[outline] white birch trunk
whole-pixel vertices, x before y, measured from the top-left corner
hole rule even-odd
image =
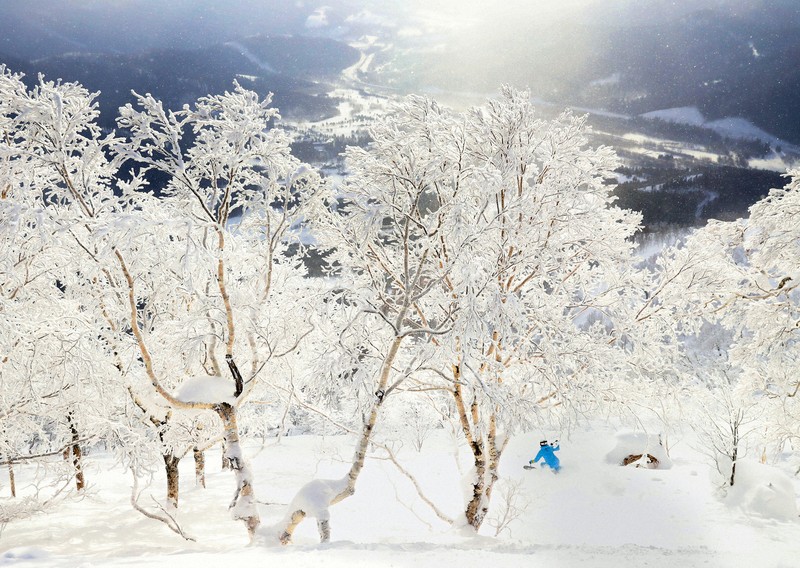
[[[235,407],[226,403],[215,405],[214,409],[223,421],[225,447],[223,459],[234,472],[236,479],[236,492],[230,506],[233,518],[244,521],[251,539],[254,537],[256,530],[260,524],[260,519],[256,505],[254,491],[254,477],[251,469],[244,458],[239,438]]]
[[[403,340],[402,335],[394,338],[383,364],[376,394],[370,410],[365,419],[360,437],[356,447],[351,467],[346,477],[346,484],[343,490],[331,498],[329,506],[335,505],[355,493],[357,480],[363,468],[372,434],[377,423],[380,410],[385,400],[384,394],[386,390],[391,372],[392,366]],[[299,509],[292,512],[286,527],[279,537],[281,543],[285,545],[290,543],[295,529],[308,513],[303,510]],[[327,542],[330,538],[330,527],[328,519],[318,519],[321,542]]]

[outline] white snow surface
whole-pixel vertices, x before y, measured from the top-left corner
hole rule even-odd
[[[798,516],[793,480],[786,473],[775,467],[749,460],[739,460],[737,464],[734,486],[730,488],[727,501],[730,506],[738,507],[746,513],[760,516],[769,519],[796,520]]]
[[[783,145],[792,146],[763,130],[744,118],[734,117],[730,117],[713,121],[706,123],[706,126],[724,136],[732,138],[753,139],[762,141],[774,145]]]
[[[580,427],[571,433],[539,431],[513,437],[501,460],[500,483],[520,482],[522,513],[495,537],[495,529],[503,507],[497,491],[481,534],[475,535],[439,520],[421,500],[409,480],[378,452],[368,459],[353,496],[330,508],[331,543],[319,544],[316,522],[307,519],[296,528],[294,543],[285,547],[260,539],[249,545],[243,523],[231,520],[227,508],[236,487],[232,472],[221,471],[218,448],[208,451],[207,489],[194,486],[192,459],[181,461],[181,494],[177,518],[186,532],[197,539],[195,543],[183,540],[162,525],[132,510],[129,503],[131,480],[107,452],[88,452],[86,471],[89,488],[84,497],[67,499],[48,512],[7,524],[0,534],[0,566],[31,568],[94,566],[125,568],[168,566],[175,568],[221,565],[241,568],[275,566],[299,568],[406,567],[510,568],[647,566],[651,568],[704,567],[788,568],[796,566],[800,528],[794,505],[800,485],[787,463],[739,465],[740,487],[722,494],[715,469],[697,448],[697,439],[689,433],[671,435],[670,457],[674,467],[664,470],[637,469],[608,463],[606,456],[620,444],[619,429],[603,423]],[[294,436],[262,446],[250,444],[245,451],[254,470],[256,497],[263,527],[279,526],[298,491],[308,501],[336,488],[331,481],[346,476],[354,445],[352,436]],[[456,517],[462,505],[459,479],[470,461],[463,443],[458,466],[453,458],[451,436],[441,429],[427,439],[420,454],[407,443],[397,453],[398,459],[445,514]],[[545,469],[523,470],[542,438],[560,437],[562,472],[555,474]],[[138,502],[152,507],[151,495],[164,502],[164,476],[159,468]],[[18,464],[17,487],[26,488],[37,466]],[[0,506],[9,502],[5,471],[0,479]]]
[[[234,391],[234,385],[232,381],[224,379],[218,376],[200,376],[187,379],[178,389],[175,395],[177,399],[183,402],[212,403],[219,403],[226,402],[232,404],[235,400],[233,395]]]

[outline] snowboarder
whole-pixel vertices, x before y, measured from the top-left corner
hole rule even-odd
[[[557,473],[561,468],[559,459],[555,456],[555,452],[560,450],[559,440],[556,440],[549,444],[547,440],[542,440],[540,443],[540,449],[535,458],[529,461],[530,466],[537,463],[541,460],[555,472]]]

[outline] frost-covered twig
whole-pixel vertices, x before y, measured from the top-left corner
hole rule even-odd
[[[488,524],[495,528],[495,537],[505,530],[509,530],[508,528],[509,524],[521,516],[527,508],[530,503],[529,498],[522,496],[522,491],[523,484],[521,479],[509,480],[511,479],[504,479],[499,488],[500,498],[500,504],[495,514],[487,519]]]
[[[415,477],[399,463],[393,452],[388,446],[379,443],[373,442],[375,446],[380,448],[386,452],[388,458],[403,475],[410,480],[422,501],[430,507],[437,516],[444,522],[450,524],[454,524],[454,520],[442,512],[423,492],[421,487]]]
[[[154,499],[154,501],[163,514],[163,516],[149,511],[143,508],[138,502],[139,495],[137,494],[138,490],[138,478],[134,470],[132,471],[133,479],[133,484],[130,501],[133,508],[148,518],[162,522],[171,530],[186,540],[195,542],[196,539],[186,534],[173,516],[159,503]]]
[[[352,434],[358,434],[358,432],[349,427],[342,424],[333,418],[326,412],[314,406],[307,403],[300,398],[293,389],[289,389],[276,385],[270,385],[272,387],[285,392],[292,398],[294,398],[301,407],[317,414],[328,421],[333,425],[345,432]]]
[[[76,441],[72,441],[55,450],[50,451],[37,454],[31,454],[13,457],[0,460],[0,466],[5,466],[10,463],[15,464],[19,463],[62,454],[66,449],[71,448],[74,444],[79,443],[81,444],[93,439],[90,437],[86,437],[84,438],[80,438]]]
[[[57,502],[57,498],[63,495],[71,485],[72,478],[68,475],[60,484],[56,486],[55,490],[51,496],[42,500],[38,499],[42,489],[37,487],[34,495],[0,503],[0,536],[7,524],[12,521],[24,519],[45,511],[49,507],[53,506]]]

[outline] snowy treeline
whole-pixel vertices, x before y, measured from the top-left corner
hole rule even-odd
[[[44,80],[28,90],[18,75],[0,67],[0,458],[12,482],[0,501],[0,523],[46,508],[47,503],[84,489],[83,452],[111,451],[132,474],[133,506],[180,533],[178,462],[192,453],[199,483],[204,484],[204,449],[222,443],[224,463],[234,478],[231,512],[249,532],[288,543],[304,516],[316,517],[322,540],[330,539],[331,506],[353,494],[370,451],[389,458],[405,473],[393,450],[398,440],[421,447],[430,428],[449,428],[472,465],[463,477],[462,518],[449,518],[429,495],[423,497],[442,519],[479,530],[484,522],[508,439],[517,432],[568,428],[578,420],[612,414],[660,419],[665,439],[679,420],[694,424],[728,484],[735,484],[735,462],[749,446],[772,456],[798,437],[796,357],[798,321],[798,171],[787,185],[753,207],[748,221],[713,222],[646,261],[636,254],[633,238],[641,216],[615,207],[608,180],[619,163],[612,149],[587,147],[585,119],[566,113],[552,121],[537,119],[528,94],[505,87],[497,99],[458,114],[427,98],[409,97],[373,129],[368,149],[348,148],[349,178],[335,189],[293,156],[270,101],[240,87],[172,112],[148,94],[120,110],[117,133],[100,131],[95,96],[79,85]],[[343,479],[311,481],[298,492],[279,527],[260,528],[256,485],[241,440],[285,435],[292,428],[350,434],[355,442],[352,460]],[[137,502],[137,481],[157,467],[167,471],[165,499],[157,508]],[[14,468],[34,461],[43,464],[33,493],[15,496]],[[328,277],[307,278],[302,259],[310,246],[327,253]],[[167,182],[159,199],[147,191],[150,170]]]

